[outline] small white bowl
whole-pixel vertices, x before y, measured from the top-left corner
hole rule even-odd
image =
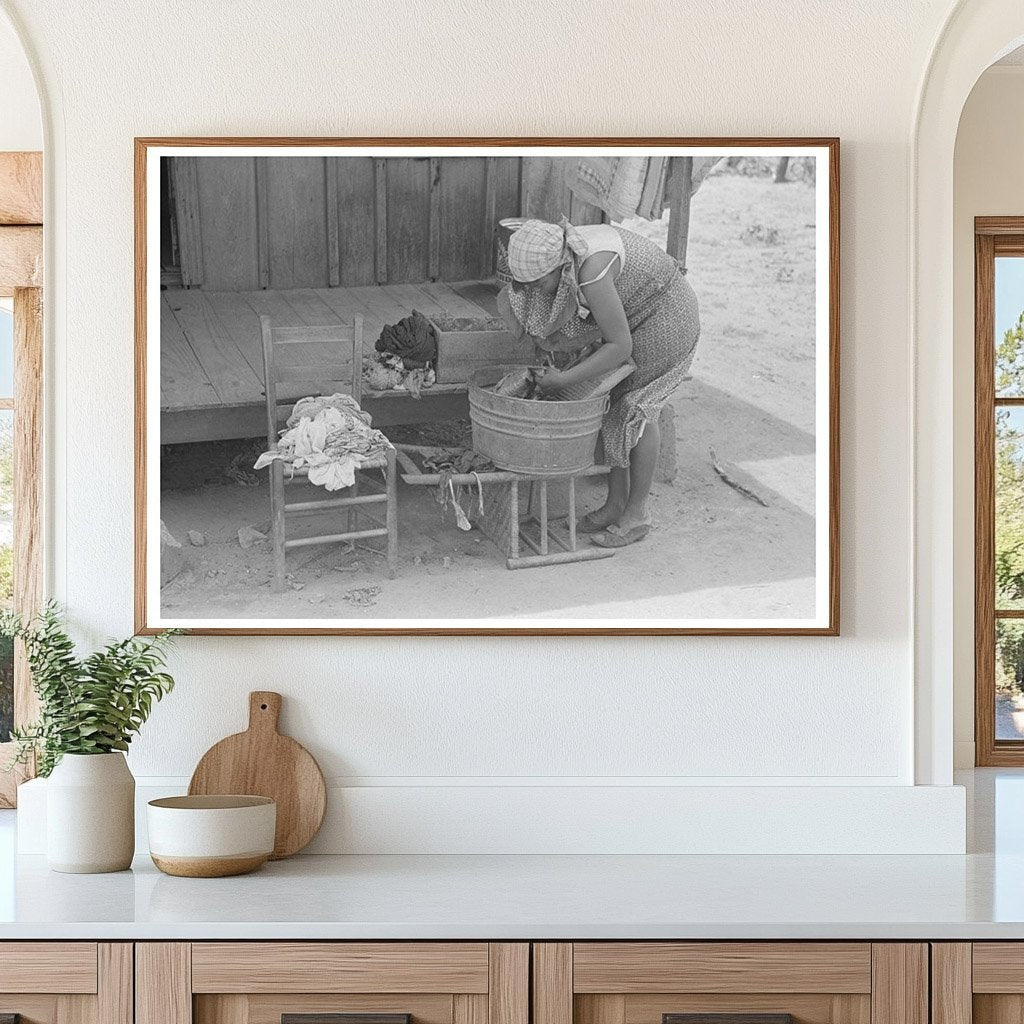
[[[247,873],[261,866],[273,852],[276,826],[276,804],[269,797],[242,795],[206,795],[161,798],[149,802],[147,812],[150,850],[153,863],[166,874],[188,877],[223,877]]]

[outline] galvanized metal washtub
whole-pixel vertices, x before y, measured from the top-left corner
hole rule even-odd
[[[469,401],[474,449],[501,469],[533,476],[567,476],[594,466],[597,437],[610,401],[608,394],[572,401],[563,400],[541,401],[497,395],[489,389],[507,373],[522,367],[484,367],[473,372],[469,382]]]

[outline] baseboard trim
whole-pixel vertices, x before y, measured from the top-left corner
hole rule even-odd
[[[307,852],[315,854],[705,854],[963,854],[966,849],[966,808],[964,787],[892,786],[783,786],[471,786],[371,786],[331,786],[325,823]],[[45,853],[45,780],[33,780],[20,788],[18,822],[18,854]],[[183,792],[188,780],[159,779],[159,786],[139,778],[137,790],[137,850],[148,849],[144,808],[149,799]]]

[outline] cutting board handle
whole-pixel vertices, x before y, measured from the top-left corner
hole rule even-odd
[[[280,712],[282,705],[282,694],[270,691],[251,691],[250,695],[249,712],[249,724],[248,728],[250,732],[277,732]]]

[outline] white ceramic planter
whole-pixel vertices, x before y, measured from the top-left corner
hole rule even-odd
[[[100,873],[124,870],[130,867],[134,852],[135,831],[134,818],[135,782],[122,753],[83,755],[65,754],[47,780],[47,862],[54,871],[73,873]]]

